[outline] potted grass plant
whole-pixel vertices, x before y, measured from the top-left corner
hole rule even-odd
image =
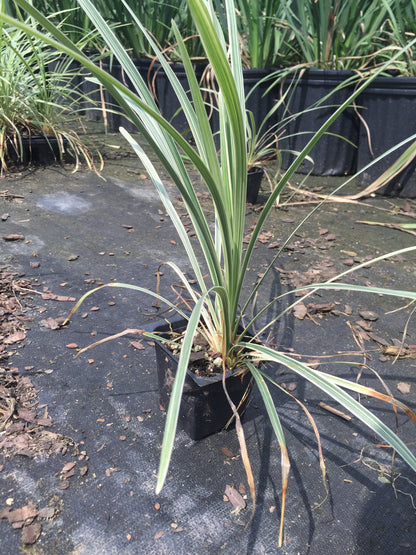
[[[19,5],[55,36],[50,43],[84,64],[109,91],[129,115],[181,194],[193,224],[199,249],[197,253],[155,167],[137,140],[124,130],[119,130],[140,158],[153,182],[185,248],[197,283],[197,287],[186,278],[182,270],[173,262],[165,263],[183,283],[192,309],[190,315],[156,292],[131,284],[111,283],[104,287],[123,287],[147,293],[177,310],[185,321],[180,343],[178,364],[174,375],[167,414],[156,490],[160,491],[166,479],[173,447],[185,381],[197,334],[201,335],[216,356],[215,364],[235,421],[243,459],[254,504],[255,484],[245,446],[243,429],[237,407],[227,394],[226,377],[234,372],[250,374],[258,387],[282,453],[282,484],[281,519],[279,540],[282,545],[285,500],[290,466],[290,459],[283,429],[269,389],[274,382],[259,362],[272,361],[288,368],[332,397],[391,446],[416,471],[416,458],[403,441],[374,414],[351,396],[347,391],[359,392],[401,408],[416,422],[416,415],[391,396],[318,370],[261,342],[261,335],[251,338],[247,335],[251,324],[268,307],[263,307],[256,316],[246,318],[247,307],[263,283],[262,277],[244,297],[243,287],[256,242],[277,197],[309,151],[349,102],[345,102],[316,133],[277,184],[261,212],[248,244],[244,243],[245,206],[247,175],[247,118],[244,108],[244,89],[234,1],[226,0],[229,44],[225,42],[210,0],[188,0],[188,4],[219,87],[219,115],[221,150],[217,152],[200,88],[194,74],[189,56],[177,28],[173,28],[187,74],[192,97],[191,102],[155,44],[154,49],[178,96],[194,137],[195,145],[191,144],[161,116],[145,83],[114,34],[89,0],[78,0],[81,6],[92,20],[136,87],[137,95],[91,62],[73,43],[25,0],[17,0]],[[333,279],[310,287],[311,291],[333,289],[392,295],[416,300],[416,293],[346,283]],[[214,218],[204,211],[187,170],[190,163],[208,188],[214,209]],[[37,37],[39,30],[2,14],[1,19]],[[160,339],[167,344],[178,343],[177,337],[146,332],[148,336]],[[71,317],[87,296],[94,293],[95,289],[82,296],[71,313]],[[402,256],[416,247],[399,250]],[[349,269],[338,278],[347,277],[353,270]],[[392,253],[380,256],[375,261],[388,257]],[[275,263],[275,259],[269,264],[269,272]]]
[[[310,137],[351,93],[355,76],[361,75],[374,65],[374,55],[378,47],[375,39],[388,16],[386,4],[375,0],[334,2],[330,0],[320,0],[316,2],[304,2],[295,0],[283,6],[282,25],[291,29],[291,35],[287,44],[295,57],[296,62],[290,61],[295,73],[286,79],[284,86],[292,86],[293,90],[286,105],[286,115],[303,114],[290,119],[287,126],[288,150],[295,153],[283,156],[283,164],[285,168],[289,167],[295,156],[307,143]],[[317,175],[350,175],[356,172],[360,125],[356,105],[360,106],[360,97],[355,105],[351,105],[330,128],[328,132],[310,153],[313,163],[303,163],[297,171]]]
[[[95,167],[91,153],[78,134],[71,129],[71,124],[78,123],[82,95],[74,86],[74,80],[80,72],[80,67],[76,72],[68,56],[65,62],[57,51],[46,47],[41,38],[31,38],[21,31],[2,25],[0,32],[0,156],[1,173],[13,166],[50,163],[56,161],[74,162],[76,168],[83,160],[91,168]],[[55,68],[52,72],[50,66]]]
[[[178,103],[163,68],[156,59],[152,48],[147,36],[131,18],[128,10],[124,2],[120,0],[111,0],[110,2],[99,1],[94,4],[107,22],[114,28],[119,40],[131,57],[133,62],[152,92],[164,117],[170,121],[174,122],[175,127],[182,132],[186,131],[186,121],[183,117]],[[186,29],[186,45],[189,53],[201,78],[204,67],[201,61],[201,47],[194,29],[191,25],[192,21],[185,0],[178,1],[142,1],[135,6],[135,14],[170,63],[185,88],[187,81],[186,74],[177,53],[171,27],[171,21],[175,20],[180,29]],[[133,133],[137,130],[133,123],[125,117],[115,100],[107,95],[104,104],[104,109],[107,113],[107,125],[109,131],[118,131],[120,124]],[[104,67],[127,86],[134,91],[134,85],[125,73],[119,62],[111,56],[104,63]]]

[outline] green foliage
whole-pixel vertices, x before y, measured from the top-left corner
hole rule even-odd
[[[23,140],[33,136],[43,136],[47,138],[56,138],[60,157],[69,152],[77,167],[82,158],[92,169],[94,165],[90,154],[76,133],[68,129],[68,124],[76,120],[82,96],[76,89],[76,81],[80,75],[80,65],[74,65],[72,59],[45,45],[42,38],[30,37],[22,31],[3,25],[0,30],[0,171],[5,171],[11,163],[19,163],[23,158]]]
[[[238,30],[241,38],[244,59],[248,67],[257,68],[277,67],[283,64],[289,66],[293,58],[287,44],[291,30],[282,23],[284,1],[278,0],[262,0],[254,2],[249,0],[236,0]]]
[[[313,136],[300,154],[280,179],[261,212],[248,244],[244,244],[246,207],[247,167],[253,135],[245,109],[245,104],[240,42],[234,2],[229,0],[224,1],[227,17],[227,31],[225,36],[215,15],[212,0],[188,0],[188,6],[218,86],[219,150],[215,143],[201,89],[194,74],[190,57],[177,25],[171,28],[189,81],[189,94],[183,89],[160,49],[134,12],[126,7],[132,20],[149,43],[167,75],[183,109],[193,140],[191,144],[162,117],[146,85],[116,35],[99,12],[89,0],[78,0],[81,6],[121,65],[134,87],[134,92],[92,63],[68,37],[32,8],[26,0],[18,0],[18,4],[35,18],[54,38],[48,42],[83,64],[108,90],[134,123],[181,194],[196,233],[197,250],[191,241],[159,173],[137,139],[121,128],[121,132],[138,155],[154,184],[183,244],[197,282],[197,290],[186,278],[183,272],[172,262],[166,263],[182,281],[194,304],[185,336],[167,418],[158,476],[157,491],[163,486],[168,470],[175,435],[183,382],[195,330],[202,325],[203,333],[210,343],[213,351],[220,352],[224,363],[232,367],[241,363],[240,353],[245,349],[252,353],[251,361],[244,360],[257,382],[282,451],[282,489],[286,491],[289,464],[284,434],[268,388],[271,380],[267,373],[257,371],[254,363],[259,360],[273,360],[293,370],[345,406],[360,420],[393,446],[415,471],[416,458],[405,444],[390,431],[377,417],[354,400],[344,389],[377,396],[376,392],[320,372],[266,346],[245,342],[239,328],[250,303],[254,303],[264,278],[254,286],[246,284],[247,272],[259,234],[279,195],[311,149],[345,108],[357,97],[376,74],[358,88],[345,103],[341,105]],[[190,163],[209,191],[213,205],[207,210],[201,205],[188,171]],[[416,299],[415,292],[382,289],[383,294]],[[15,25],[36,37],[42,36],[37,28],[15,20]],[[338,287],[353,291],[357,286],[335,283],[334,279],[315,288]],[[147,293],[161,299],[158,294],[137,286],[111,283],[108,287],[121,286]],[[247,326],[254,322],[269,307],[262,307]],[[395,406],[395,401],[388,395],[379,397]],[[71,314],[75,311],[93,290],[80,299]],[[270,263],[265,275],[273,268],[279,253]],[[247,298],[243,294],[244,284],[251,288]],[[381,293],[381,289],[366,287],[367,292]],[[3,20],[12,23],[10,18],[3,16]],[[416,249],[403,249],[402,254]]]
[[[377,48],[376,62],[380,64],[386,64],[390,59],[392,55],[400,51],[402,55],[393,63],[389,64],[389,69],[399,71],[401,75],[416,76],[416,66],[415,59],[416,51],[415,47],[409,46],[410,39],[416,37],[416,0],[405,1],[403,0],[397,0],[392,3],[390,0],[381,0],[381,4],[384,6],[387,16],[375,41]]]
[[[128,5],[134,8],[135,14],[158,45],[172,61],[178,58],[175,49],[175,41],[172,31],[171,23],[173,19],[182,31],[183,36],[188,37],[187,44],[188,49],[192,56],[196,57],[202,53],[200,45],[195,34],[195,27],[185,0],[144,0],[126,3],[121,0],[93,0],[92,4],[100,13],[105,20],[116,32],[121,43],[133,58],[153,57],[154,53],[148,39],[139,26],[135,24],[130,15]],[[77,0],[34,0],[33,5],[46,16],[52,16],[55,23],[75,42],[92,31],[94,27],[87,15],[80,7]],[[101,51],[104,45],[99,43],[96,36],[90,42],[89,49],[95,48]]]
[[[377,47],[375,40],[388,16],[389,6],[394,4],[396,0],[366,0],[358,2],[354,0],[323,0],[307,2],[300,0],[286,0],[284,4],[283,22],[290,27],[291,33],[289,44],[293,53],[298,54],[297,63],[325,69],[364,69],[369,65],[373,65]]]

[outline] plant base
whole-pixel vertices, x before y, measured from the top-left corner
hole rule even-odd
[[[227,424],[233,415],[223,389],[221,374],[210,377],[201,377],[187,369],[179,415],[178,427],[187,433],[191,439],[198,440],[222,430]],[[172,386],[176,375],[178,360],[162,342],[155,342],[156,357],[161,405],[166,409],[168,408]],[[226,385],[228,393],[234,403],[238,407],[251,383],[251,377],[249,373],[243,376],[235,376],[233,372],[227,372]],[[156,327],[154,331],[168,335],[171,328],[167,323]],[[186,326],[185,320],[174,325],[175,331],[182,331]],[[244,410],[248,401],[247,396],[239,408],[240,415]]]

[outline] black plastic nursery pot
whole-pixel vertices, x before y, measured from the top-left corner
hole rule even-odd
[[[128,131],[132,133],[137,132],[137,128],[122,112],[115,99],[105,90],[101,92],[99,86],[85,79],[84,84],[84,94],[91,99],[91,102],[86,110],[87,119],[94,121],[103,121],[103,103],[106,111],[105,117],[107,122],[108,131],[113,132],[118,132],[120,125]],[[100,67],[105,70],[131,90],[134,90],[133,84],[120,64],[116,62],[102,61]],[[152,64],[153,60],[145,58],[132,59],[136,67],[143,79],[150,85],[156,64]]]
[[[336,91],[316,109],[302,113],[331,92],[354,73],[344,70],[333,70],[309,69],[302,73],[286,77],[285,81],[277,86],[280,90],[279,94],[291,87],[282,108],[279,112],[281,120],[291,115],[300,114],[292,120],[283,125],[284,133],[279,143],[282,150],[282,168],[287,169],[296,157],[297,153],[301,152],[313,135],[348,97],[353,91],[351,86],[342,87]],[[314,160],[313,164],[307,160],[298,168],[297,173],[327,176],[339,176],[355,174],[357,162],[357,149],[359,137],[359,119],[352,106],[343,112],[331,126],[328,131],[311,150],[309,156]]]
[[[21,145],[9,139],[7,141],[7,152],[5,158],[7,163],[11,163],[18,166],[41,165],[48,165],[60,161],[62,158],[65,162],[69,157],[66,153],[66,148],[68,143],[65,138],[61,144],[56,137],[31,136],[21,138]]]
[[[163,117],[171,123],[178,132],[186,134],[189,126],[178,99],[164,69],[159,64],[155,71],[152,84],[160,111]],[[180,84],[185,91],[189,93],[189,84],[185,69],[183,64],[177,63],[170,66],[174,72]],[[195,75],[199,83],[202,79],[206,64],[195,64],[194,69]]]
[[[188,368],[186,374],[178,422],[178,427],[187,433],[192,440],[199,440],[222,430],[232,418],[233,414],[225,395],[222,382],[222,373],[207,377],[200,376],[194,373]],[[172,386],[176,375],[178,360],[166,346],[163,342],[155,341],[155,347],[160,399],[161,405],[166,409],[168,408]],[[226,385],[228,393],[233,402],[239,409],[240,414],[245,410],[248,400],[247,389],[251,387],[251,377],[249,372],[242,376],[236,370],[227,372]],[[168,324],[162,324],[155,327],[153,331],[159,333],[163,336],[168,336],[171,329],[178,332],[184,331],[187,321],[182,320],[172,325]]]
[[[153,94],[156,100],[162,115],[181,133],[186,133],[188,128],[188,124],[172,86],[165,72],[159,62],[155,62],[150,59],[133,59],[135,66]],[[116,133],[121,125],[130,132],[137,132],[135,125],[119,111],[120,109],[114,99],[105,92],[105,101],[107,109],[107,118],[108,130]],[[114,63],[110,64],[106,63],[102,67],[108,71],[117,79],[130,89],[134,90],[133,85],[120,64]],[[183,64],[172,64],[171,67],[185,91],[189,89],[187,76]],[[201,64],[195,66],[195,73],[198,80],[201,79],[205,66]],[[97,121],[97,115],[102,109],[95,107],[93,115],[86,116]],[[95,90],[95,96],[96,106],[100,104],[100,98]]]
[[[243,69],[243,77],[244,91],[246,99],[246,110],[253,114],[255,132],[259,131],[260,127],[264,124],[261,130],[261,134],[265,133],[277,123],[277,112],[271,117],[267,117],[275,102],[275,97],[272,76],[277,70],[265,69],[249,68],[251,69]],[[213,98],[207,101],[211,103],[210,116],[211,128],[214,133],[219,133],[219,121],[218,117],[217,106]],[[215,143],[219,146],[218,138]]]
[[[271,91],[273,91],[271,77],[272,69],[260,69],[254,68],[252,69],[244,69],[243,74],[244,88],[246,99],[246,109],[253,114],[256,130],[258,130],[265,120],[265,126],[261,131],[265,132],[277,122],[277,115],[266,120],[267,115],[273,107],[274,103],[274,97]]]
[[[258,200],[258,196],[260,188],[264,173],[264,169],[260,167],[253,167],[248,171],[247,176],[247,190],[246,199],[248,203],[255,204]]]
[[[416,133],[416,77],[385,76],[387,77],[377,77],[366,89],[358,99],[358,104],[362,106],[361,114],[366,125],[362,122],[360,128],[360,133],[358,157],[358,170],[362,169],[369,163],[397,144]],[[416,197],[416,159],[386,185],[376,192],[387,196]],[[367,187],[392,165],[410,144],[410,141],[407,145],[383,158],[358,176],[357,181],[361,187]]]

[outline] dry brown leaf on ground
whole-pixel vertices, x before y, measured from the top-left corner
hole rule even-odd
[[[40,535],[42,530],[42,525],[37,522],[30,525],[24,527],[22,531],[22,543],[25,545],[31,545],[35,543],[38,539]]]
[[[14,528],[21,528],[25,525],[31,524],[38,514],[37,506],[30,502],[24,506],[14,510],[6,509],[0,512],[0,518],[7,518],[10,525]]]
[[[227,501],[231,502],[234,508],[232,512],[237,515],[241,510],[246,508],[246,502],[242,496],[237,489],[231,486],[226,485],[224,495]]]
[[[60,328],[60,323],[55,319],[51,317],[49,317],[49,318],[41,320],[40,323],[41,326],[52,330],[55,330]]]
[[[24,340],[26,337],[26,333],[22,331],[18,331],[14,333],[13,333],[4,339],[3,338],[3,343],[7,345],[11,345],[19,342]]]
[[[293,308],[293,313],[294,317],[300,320],[302,320],[306,317],[308,313],[308,309],[304,303],[297,303]]]
[[[315,304],[311,303],[307,306],[309,314],[326,313],[330,312],[334,309],[336,305],[332,302],[327,302],[329,303],[325,303]]]
[[[138,350],[142,350],[145,349],[145,346],[144,346],[142,341],[140,340],[133,340],[135,341],[130,341],[129,345],[133,347]]]
[[[221,447],[221,451],[224,456],[228,459],[233,459],[235,456],[233,452],[227,447],[223,446],[225,447]]]
[[[410,393],[411,387],[410,383],[403,382],[399,382],[396,387],[397,387],[398,391],[403,394],[407,394]]]

